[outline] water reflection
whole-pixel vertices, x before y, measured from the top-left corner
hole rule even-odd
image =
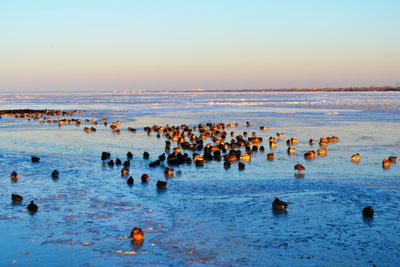
[[[131,241],[133,248],[137,250],[141,249],[144,243],[144,239],[140,240],[133,240]]]
[[[280,216],[285,215],[285,217],[288,213],[287,210],[282,210],[272,209],[272,212],[274,216]]]

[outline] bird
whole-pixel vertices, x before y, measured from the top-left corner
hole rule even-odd
[[[351,160],[354,162],[359,162],[361,158],[362,157],[358,154],[360,153],[358,153],[356,154],[352,156],[351,155]]]
[[[374,209],[370,206],[366,206],[368,207],[364,207],[362,211],[363,216],[366,217],[370,218],[373,217],[374,213]]]
[[[109,152],[102,152],[101,159],[102,160],[104,161],[110,159],[111,155]]]
[[[27,210],[33,213],[38,211],[38,207],[32,200],[28,206],[27,205]]]
[[[121,176],[125,176],[129,175],[129,169],[125,167],[124,166],[121,170]]]
[[[268,153],[267,155],[267,159],[271,161],[274,159],[274,153]]]
[[[165,168],[164,173],[164,174],[166,177],[170,177],[174,176],[174,169],[172,168]]]
[[[251,155],[246,153],[246,154],[241,155],[240,158],[241,160],[246,161],[250,161],[251,159]]]
[[[287,153],[290,155],[291,155],[295,154],[296,148],[294,147],[290,147],[287,149]]]
[[[385,168],[389,168],[391,164],[389,160],[388,159],[384,159],[382,162],[382,168],[387,169]]]
[[[129,185],[133,185],[134,184],[134,180],[132,176],[130,176],[127,180],[127,184]]]
[[[17,194],[12,194],[11,196],[12,202],[21,202],[23,201],[23,197]]]
[[[315,151],[311,150],[312,151],[309,151],[304,154],[304,158],[308,160],[314,159],[315,157]]]
[[[158,180],[156,185],[158,189],[166,189],[167,185],[167,182],[159,180]]]
[[[299,174],[300,172],[305,170],[305,167],[304,166],[300,164],[296,164],[294,167],[295,171],[297,171]]]
[[[150,180],[150,178],[148,174],[143,174],[141,177],[142,184],[143,183],[148,183]]]
[[[32,156],[31,159],[32,162],[36,163],[40,161],[40,158],[36,156]]]
[[[135,240],[139,241],[144,239],[144,233],[141,228],[134,227],[130,234],[133,240]]]
[[[288,203],[285,202],[280,200],[281,199],[275,198],[273,202],[272,203],[272,209],[277,210],[286,210],[288,207]]]
[[[328,151],[327,150],[326,148],[321,148],[317,150],[318,155],[321,156],[326,156]]]
[[[19,178],[19,176],[17,172],[13,171],[10,175],[11,180],[13,181],[17,181]]]
[[[51,175],[53,179],[59,178],[59,171],[58,170],[54,170]]]

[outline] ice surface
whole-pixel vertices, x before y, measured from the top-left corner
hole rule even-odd
[[[399,205],[400,169],[398,163],[385,170],[381,166],[381,161],[389,156],[400,154],[400,92],[316,93],[208,93],[194,92],[177,94],[140,92],[131,94],[74,94],[1,96],[0,109],[29,108],[85,109],[82,118],[121,120],[121,135],[113,134],[109,128],[99,124],[95,133],[87,134],[82,130],[85,126],[45,124],[4,116],[0,121],[0,226],[2,234],[0,245],[0,265],[61,265],[136,266],[143,265],[288,266],[396,266],[400,265]],[[163,168],[149,168],[148,163],[164,152],[164,138],[149,137],[141,128],[145,126],[185,123],[192,126],[202,122],[240,122],[240,127],[229,129],[238,133],[255,131],[264,138],[265,153],[256,152],[244,171],[239,171],[236,164],[226,171],[220,162],[210,162],[200,169],[191,164],[173,168],[181,173],[168,181],[168,189],[164,192],[157,191],[155,184],[158,179],[164,180]],[[125,161],[128,150],[134,154],[130,171],[135,180],[134,186],[128,187],[118,167],[110,168],[102,164],[100,157],[101,151],[108,151]],[[314,148],[309,146],[308,139],[337,135],[341,142],[328,145],[328,156],[305,162],[302,154]],[[271,151],[266,140],[277,132],[286,132],[285,138],[298,137],[296,155],[288,156],[286,142],[280,141],[277,148],[272,150],[277,157],[270,163],[265,154]],[[127,237],[134,226],[145,229],[145,243],[141,246],[134,245]],[[276,196],[290,204],[287,213],[273,213],[271,203]],[[361,208],[371,205],[376,209],[373,220],[362,219]],[[305,177],[300,179],[294,176],[293,166],[299,162],[306,167]],[[32,216],[25,211],[30,199],[39,205],[39,211]],[[12,204],[10,196],[13,192],[24,196],[23,205]],[[363,156],[359,164],[351,163],[350,156],[358,152]],[[20,181],[12,183],[8,175],[13,171],[20,173]],[[140,176],[147,172],[151,178],[150,184],[141,184]],[[54,181],[49,174],[55,169],[60,170],[60,178]],[[34,164],[29,160],[32,155],[41,156],[40,164]],[[150,160],[142,160],[144,150],[150,153]],[[137,134],[128,132],[128,127],[138,128]],[[259,131],[261,125],[269,126],[269,131]],[[251,121],[252,129],[245,128],[245,121]]]

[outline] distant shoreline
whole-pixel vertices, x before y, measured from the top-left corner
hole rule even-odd
[[[400,87],[384,86],[386,87],[355,87],[333,88],[293,88],[271,89],[241,89],[233,90],[235,89],[221,90],[196,89],[188,90],[188,92],[373,92],[400,91]]]
[[[146,93],[220,93],[227,93],[231,92],[234,93],[243,92],[243,93],[247,92],[251,93],[264,92],[268,93],[269,92],[273,93],[286,92],[330,92],[400,92],[400,86],[383,86],[379,87],[371,86],[369,87],[352,87],[330,88],[288,88],[274,89],[270,88],[260,89],[202,89],[200,88],[196,89],[174,90],[173,89],[169,90],[118,90],[90,91],[86,92],[78,91],[67,91],[69,92],[61,91],[47,91],[25,92],[6,92],[0,93],[0,95],[8,95],[12,94],[21,95],[50,94],[123,94]]]

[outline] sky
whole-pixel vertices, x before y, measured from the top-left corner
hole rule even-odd
[[[327,87],[400,85],[400,1],[394,0],[202,0],[195,1],[183,0],[145,0],[0,0],[0,92],[41,92],[45,91],[82,92],[118,90],[181,90],[199,88],[216,90],[221,89],[306,88]]]

